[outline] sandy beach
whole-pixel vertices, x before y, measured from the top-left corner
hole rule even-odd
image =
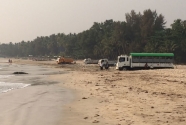
[[[28,82],[32,82],[33,86],[22,89],[0,94],[1,101],[0,106],[0,110],[1,114],[0,119],[0,124],[5,125],[29,125],[33,124],[42,125],[90,125],[94,124],[101,125],[186,125],[186,90],[185,92],[186,84],[186,66],[177,65],[174,69],[139,70],[133,71],[117,71],[113,66],[108,70],[104,70],[100,71],[98,65],[85,65],[79,60],[76,64],[66,65],[57,65],[55,61],[35,61],[29,60],[13,59],[13,64],[20,65],[44,66],[47,70],[43,70],[39,77],[39,81],[32,79]],[[36,73],[38,77],[37,71],[32,70],[32,73]],[[54,84],[48,84],[50,83],[56,83]]]

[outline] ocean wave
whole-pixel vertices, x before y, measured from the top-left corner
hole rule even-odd
[[[24,88],[28,86],[30,86],[30,84],[18,83],[10,83],[4,82],[0,82],[0,93],[4,93],[10,91],[11,90]]]
[[[15,75],[0,75],[0,78],[8,78],[13,76]]]

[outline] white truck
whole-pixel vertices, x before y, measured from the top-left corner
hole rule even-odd
[[[139,69],[156,68],[174,68],[173,62],[174,54],[172,53],[130,53],[130,55],[124,55],[118,56],[118,59],[116,65],[116,69],[119,70],[124,70],[135,69]]]
[[[98,60],[93,60],[90,58],[86,58],[88,59],[84,59],[84,64],[97,64],[98,62]]]

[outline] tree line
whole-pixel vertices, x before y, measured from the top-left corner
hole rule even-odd
[[[166,22],[163,15],[149,9],[142,12],[137,13],[133,10],[129,13],[125,14],[126,21],[114,21],[111,19],[101,23],[95,22],[93,24],[89,29],[77,34],[73,33],[65,34],[63,33],[53,34],[49,36],[43,36],[35,38],[33,41],[22,41],[18,43],[0,44],[0,55],[15,57],[25,57],[29,55],[38,56],[69,56],[77,59],[90,58],[97,59],[101,58],[116,59],[118,55],[124,54],[128,54],[132,52],[140,52],[163,53],[175,53],[175,61],[178,63],[186,63],[186,58],[183,56],[186,55],[186,20],[176,19],[171,25],[169,29],[165,27]]]

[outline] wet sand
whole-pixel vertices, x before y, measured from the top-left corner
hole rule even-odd
[[[3,125],[61,125],[63,114],[63,107],[64,105],[73,101],[73,91],[59,86],[62,81],[60,81],[49,79],[49,76],[66,73],[62,70],[60,70],[45,66],[29,65],[25,65],[24,63],[16,64],[17,63],[8,64],[4,63],[4,67],[1,70],[0,75],[14,75],[9,78],[2,81],[5,82],[16,83],[20,83],[31,84],[28,87],[20,89],[16,89],[9,91],[5,93],[0,93],[0,124]],[[12,74],[15,72],[24,72],[29,74]],[[3,63],[1,63],[2,68]]]
[[[52,114],[57,118],[61,117],[60,121],[56,119],[50,119],[56,122],[51,124],[71,125],[75,124],[82,125],[90,125],[94,124],[101,125],[185,125],[186,121],[186,75],[186,66],[182,65],[175,66],[175,69],[167,69],[147,70],[125,71],[118,71],[111,67],[109,70],[100,71],[98,65],[84,65],[81,60],[76,62],[78,63],[71,65],[58,65],[53,61],[40,61],[20,60],[16,60],[16,64],[28,64],[40,66],[46,66],[57,70],[61,69],[69,73],[61,74],[49,75],[47,78],[50,80],[60,82],[52,85],[60,89],[68,88],[67,90],[73,90],[73,99],[68,103],[64,105],[61,103],[62,110],[59,108],[57,112],[61,110],[61,114],[56,113],[57,115]],[[54,88],[50,88],[51,91],[55,90]],[[52,93],[48,92],[48,94],[52,96]],[[56,102],[58,99],[55,95],[54,98],[56,97]],[[36,107],[40,106],[36,104]],[[27,94],[29,95],[34,96],[31,94]],[[40,94],[35,94],[38,96]]]

